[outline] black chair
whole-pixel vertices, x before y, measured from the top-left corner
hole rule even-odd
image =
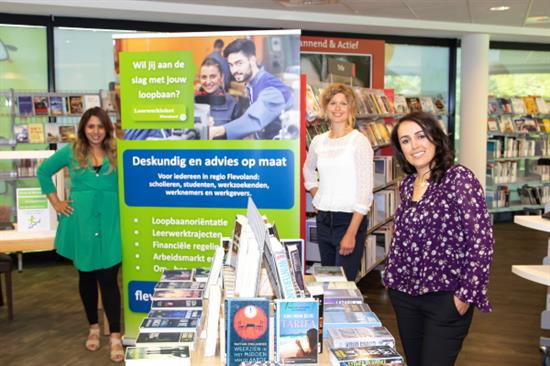
[[[8,317],[9,321],[13,321],[13,304],[12,283],[12,279],[11,274],[13,267],[13,263],[11,258],[8,254],[0,253],[0,274],[4,274],[5,278],[7,301]],[[0,279],[0,306],[4,306],[4,303],[1,285],[1,277]]]

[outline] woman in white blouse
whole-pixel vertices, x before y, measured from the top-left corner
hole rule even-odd
[[[366,215],[370,208],[373,198],[373,151],[367,138],[354,128],[357,105],[355,94],[351,88],[342,84],[331,84],[321,94],[321,106],[324,116],[331,125],[328,132],[315,136],[311,143],[303,169],[305,183],[305,187],[313,197],[313,205],[317,211],[317,232],[322,266],[343,266],[348,280],[355,280],[360,264],[364,246],[367,226]]]

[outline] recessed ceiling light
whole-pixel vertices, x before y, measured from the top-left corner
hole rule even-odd
[[[302,7],[316,5],[322,5],[337,4],[341,1],[339,0],[278,0],[280,4],[289,7]]]
[[[510,9],[510,7],[508,6],[494,6],[496,7],[491,7],[490,10],[493,11],[505,11]]]
[[[526,24],[548,23],[550,23],[550,17],[548,16],[535,16],[531,17],[528,17],[526,20]]]

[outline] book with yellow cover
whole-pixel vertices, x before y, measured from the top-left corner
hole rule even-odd
[[[36,144],[46,143],[45,142],[45,136],[44,125],[41,123],[30,123],[28,125],[29,143]]]
[[[523,96],[523,101],[525,105],[525,112],[528,114],[535,114],[539,113],[537,106],[536,100],[534,96]]]

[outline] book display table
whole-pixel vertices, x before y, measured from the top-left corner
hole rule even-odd
[[[546,309],[541,314],[541,329],[550,329],[550,240],[549,238],[547,255],[543,259],[543,265],[512,265],[512,272],[517,275],[530,281],[548,286],[547,293]],[[514,221],[516,224],[537,230],[550,233],[550,220],[543,219],[541,216],[515,216]],[[540,342],[540,346],[550,347],[550,338],[545,337],[541,337]]]

